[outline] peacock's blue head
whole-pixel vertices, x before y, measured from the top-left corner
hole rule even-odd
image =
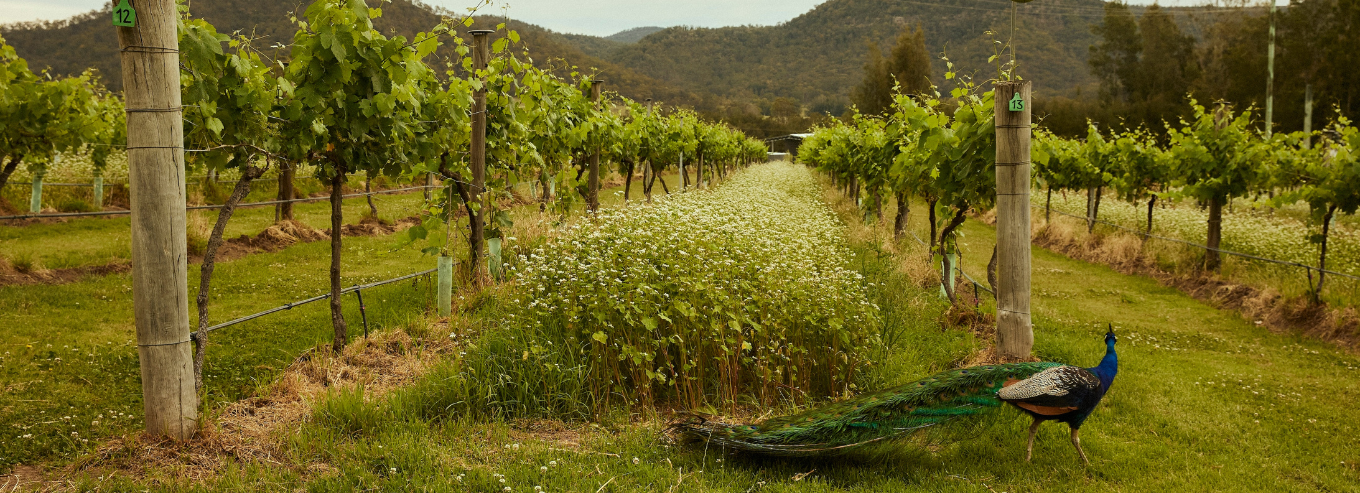
[[[1117,342],[1117,337],[1113,330],[1112,323],[1111,323],[1106,334],[1104,339],[1107,345]]]

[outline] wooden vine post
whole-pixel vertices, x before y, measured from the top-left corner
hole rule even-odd
[[[130,187],[132,278],[134,310],[147,433],[182,440],[191,438],[196,431],[198,401],[193,370],[188,307],[185,172],[176,4],[174,0],[137,0],[135,9],[124,0],[113,11],[118,38],[127,112],[127,149]]]
[[[1031,272],[1030,200],[1031,152],[1031,85],[1029,81],[1005,81],[996,83],[995,92],[997,226],[997,344],[1002,357],[1009,359],[1026,359],[1030,357],[1033,344],[1033,335],[1030,310]]]
[[[588,175],[588,184],[587,205],[589,211],[594,212],[598,210],[600,204],[599,200],[600,182],[600,149],[596,148],[590,157]],[[590,95],[591,101],[598,105],[601,98],[601,94],[604,82],[603,80],[592,80],[590,89],[591,93]]]
[[[470,247],[467,272],[470,280],[477,285],[481,284],[481,270],[485,231],[485,208],[484,199],[486,182],[487,90],[485,83],[474,94],[474,102],[472,112],[470,147],[470,162],[472,178],[470,194],[476,213],[469,215],[470,234],[469,239]],[[473,30],[473,67],[475,71],[482,71],[487,68],[490,56],[489,35],[495,32],[491,30]]]

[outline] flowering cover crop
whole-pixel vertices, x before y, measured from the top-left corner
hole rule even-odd
[[[606,395],[623,396],[629,403],[677,402],[695,408],[711,402],[731,404],[747,391],[763,402],[844,392],[863,363],[860,350],[874,343],[879,309],[869,302],[862,277],[848,268],[849,253],[840,223],[821,201],[821,190],[809,169],[794,164],[766,164],[752,167],[714,192],[670,195],[653,206],[601,212],[597,220],[580,224],[544,247],[520,259],[517,303],[527,312],[520,317],[546,340],[529,343],[524,359],[546,353],[545,344],[577,352],[596,403]]]

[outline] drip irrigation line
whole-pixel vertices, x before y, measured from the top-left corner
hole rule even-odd
[[[1129,228],[1102,220],[1096,219],[1095,222],[1133,233],[1137,235],[1186,245],[1210,251],[1281,265],[1298,267],[1355,280],[1360,280],[1360,276],[1318,268],[1302,263],[1273,259],[1211,247],[1183,240],[1155,235],[1142,231]],[[1092,220],[1088,217],[1072,214],[1056,209],[1048,209],[1059,214],[1087,221]],[[1042,208],[1038,205],[1031,204],[1031,208]]]
[[[210,332],[269,315],[275,313],[329,298],[331,294],[325,294],[286,304],[282,306],[232,320],[206,328],[202,332]],[[394,283],[420,276],[434,273],[438,269],[432,269],[387,280],[362,285],[358,285],[343,289],[340,294],[350,293]]]
[[[72,213],[33,214],[6,216],[0,216],[0,220],[9,220],[37,218],[83,217],[92,216],[130,215],[130,210],[113,211]],[[330,197],[316,197],[312,198],[248,203],[237,204],[237,208],[253,207],[286,203],[294,203],[313,202],[330,200]],[[342,195],[342,199],[402,192],[415,190],[430,189],[438,189],[443,187],[420,186],[398,189]],[[226,205],[207,205],[203,206],[188,206],[185,210],[202,210],[221,209]]]

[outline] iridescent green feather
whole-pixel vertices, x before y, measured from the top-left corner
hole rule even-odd
[[[944,424],[965,417],[981,414],[1002,406],[996,393],[1008,379],[1021,380],[1041,371],[1059,365],[1055,363],[1015,363],[953,370],[937,374],[905,385],[817,408],[798,414],[769,420],[755,425],[725,425],[713,423],[679,424],[675,428],[684,439],[708,441],[711,445],[772,455],[801,456],[832,454],[861,445],[904,436],[915,431]]]

